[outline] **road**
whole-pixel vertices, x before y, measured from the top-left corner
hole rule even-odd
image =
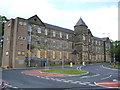
[[[79,67],[80,70],[84,70],[89,72],[88,74],[76,76],[68,77],[48,77],[32,76],[23,74],[20,72],[27,70],[32,70],[30,69],[19,69],[3,70],[2,72],[2,76],[3,80],[7,82],[8,83],[7,88],[17,88],[15,89],[20,88],[64,88],[68,89],[71,88],[71,90],[88,89],[101,89],[105,88],[108,89],[106,87],[102,87],[95,84],[97,82],[110,81],[114,81],[118,80],[118,70],[114,69],[106,68],[105,66],[109,65],[106,63],[102,64],[90,64],[85,66],[81,66],[77,65],[79,66],[67,67],[63,67],[66,69],[66,68],[71,69],[77,69],[77,67]],[[51,69],[58,68],[62,68],[60,67],[55,67]],[[37,68],[35,69],[39,69],[41,68]],[[31,68],[34,69],[36,68]],[[41,69],[43,69],[42,67]]]

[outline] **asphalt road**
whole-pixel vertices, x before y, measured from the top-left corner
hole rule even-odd
[[[43,88],[41,89],[46,88],[64,88],[72,90],[87,89],[107,89],[107,88],[95,85],[95,82],[109,81],[113,81],[118,80],[118,70],[114,69],[106,68],[105,66],[109,65],[106,63],[104,64],[94,64],[83,66],[78,65],[78,66],[68,67],[64,67],[66,70],[66,68],[73,69],[77,69],[75,68],[79,67],[80,70],[84,70],[89,72],[88,74],[84,75],[69,77],[41,77],[31,76],[23,74],[21,74],[22,71],[27,70],[32,70],[30,69],[19,69],[3,70],[2,73],[2,78],[3,80],[8,82],[9,84],[7,88],[15,88],[13,89],[22,88]],[[55,66],[54,68],[51,69],[53,69],[56,68]],[[58,68],[62,68],[60,67],[56,67]],[[37,67],[36,69],[38,69]]]

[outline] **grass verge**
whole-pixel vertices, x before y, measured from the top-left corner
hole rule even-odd
[[[83,74],[88,72],[79,70],[69,69],[51,69],[49,70],[43,70],[39,72],[41,72],[54,73],[61,74],[74,75],[78,75]]]
[[[116,68],[120,68],[120,63],[115,64],[117,65],[111,64],[111,66]]]
[[[62,65],[50,65],[50,67],[60,67],[61,66],[62,68]],[[66,66],[71,66],[69,64],[67,65],[63,65]]]

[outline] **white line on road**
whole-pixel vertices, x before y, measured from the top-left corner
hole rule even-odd
[[[85,85],[86,85],[86,83],[80,83],[78,84]]]
[[[57,79],[51,78],[51,80],[55,80]]]
[[[91,86],[97,86],[94,84],[88,84]]]
[[[110,76],[100,79],[103,80],[111,77],[113,75],[108,75]]]
[[[95,75],[89,76],[85,76],[79,78],[84,78],[95,77],[100,75],[101,74],[97,74]]]
[[[68,83],[69,81],[67,79],[66,81],[62,81]]]
[[[90,84],[90,82],[89,82],[85,82],[83,83]]]
[[[114,69],[106,67],[105,68],[102,64],[102,68],[104,68],[112,70],[117,70],[119,69]]]

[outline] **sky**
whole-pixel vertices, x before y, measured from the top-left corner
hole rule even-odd
[[[62,27],[74,30],[74,27],[77,22],[79,19],[81,17],[91,31],[93,35],[93,36],[100,37],[108,37],[113,40],[118,40],[118,0],[0,0],[0,15],[3,15],[9,18],[9,19],[13,18],[20,17],[27,19],[32,16],[37,15],[43,22]]]

